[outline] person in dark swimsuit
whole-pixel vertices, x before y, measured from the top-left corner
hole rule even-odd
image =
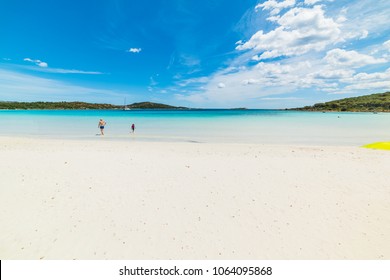
[[[104,127],[106,124],[106,122],[102,119],[101,118],[98,124],[99,129],[100,127],[101,135],[104,135]]]
[[[132,133],[136,132],[135,131],[135,125],[133,123],[131,126]]]

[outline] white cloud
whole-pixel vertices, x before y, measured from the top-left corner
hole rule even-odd
[[[238,104],[244,100],[249,100],[255,98],[286,93],[286,87],[289,91],[299,87],[308,87],[310,81],[302,79],[307,73],[311,66],[304,62],[296,63],[293,65],[285,65],[278,63],[265,63],[261,62],[251,69],[241,69],[237,72],[222,70],[211,77],[207,80],[203,91],[194,92],[186,96],[180,95],[181,100],[186,100],[191,102],[207,104],[217,104],[220,106],[233,106]],[[223,87],[224,91],[217,90]]]
[[[388,60],[381,58],[375,58],[371,56],[359,53],[355,51],[348,51],[338,48],[328,51],[324,59],[328,63],[333,66],[348,66],[354,68],[362,67],[368,65],[373,64],[386,63]]]
[[[201,62],[200,59],[191,55],[184,54],[180,54],[178,58],[178,62],[182,65],[186,66],[191,67],[199,66]]]
[[[312,8],[293,8],[275,20],[280,26],[273,30],[267,33],[261,30],[254,34],[249,41],[236,47],[237,50],[251,50],[263,53],[259,56],[255,56],[258,60],[283,56],[289,56],[300,55],[314,50],[317,51],[323,50],[327,45],[335,43],[341,40],[341,31],[338,24],[331,18],[326,18],[322,6],[316,6]]]
[[[31,62],[40,67],[36,68],[30,67],[26,67],[37,71],[50,73],[69,74],[84,74],[95,75],[104,74],[104,73],[96,71],[87,71],[72,69],[51,68],[49,68],[47,63],[40,60],[34,60],[29,58],[25,58],[24,61]]]
[[[311,76],[317,79],[332,79],[336,80],[343,79],[351,77],[355,72],[354,70],[344,69],[330,69],[325,67],[325,68],[317,72],[314,72]]]
[[[346,22],[347,20],[348,19],[344,16],[343,15],[339,16],[336,20],[336,22],[340,24]]]
[[[35,60],[28,58],[24,58],[24,61],[35,63],[37,66],[45,68],[49,66],[48,65],[47,63],[40,60]]]
[[[322,0],[306,0],[303,2],[307,5],[312,5],[317,3],[321,1]]]
[[[387,92],[389,89],[390,91],[390,81],[378,81],[380,82],[362,83],[351,85],[346,87],[347,90],[381,90],[385,88]]]
[[[194,83],[187,94],[178,94],[178,99],[213,107],[220,107],[255,106],[252,100],[263,100],[267,107],[272,100],[279,103],[280,108],[287,107],[291,104],[299,104],[288,97],[284,98],[282,94],[302,94],[304,99],[308,94],[313,94],[313,100],[329,94],[360,94],[390,90],[390,69],[384,72],[379,69],[388,68],[390,60],[390,40],[373,44],[372,38],[380,39],[380,30],[387,30],[384,23],[380,22],[377,30],[375,23],[375,14],[379,12],[378,7],[372,8],[368,0],[362,0],[365,5],[356,2],[340,4],[336,1],[322,0],[321,5],[317,5],[319,1],[307,0],[304,5],[303,1],[279,11],[274,11],[282,1],[267,1],[255,7],[269,11],[271,16],[267,18],[267,28],[274,26],[269,30],[257,30],[247,42],[240,40],[236,42],[235,50],[243,51],[234,59],[229,62],[227,67],[216,72],[203,80],[201,85]],[[382,10],[390,10],[383,0],[379,0],[378,4]],[[380,20],[390,21],[384,18],[385,12],[380,11]],[[374,69],[378,68],[375,73],[368,73],[360,72]],[[363,16],[365,24],[360,26],[359,22]],[[225,86],[223,90],[219,90],[221,83]],[[358,40],[368,38],[362,42]]]
[[[378,0],[373,4],[372,0],[360,0],[358,1],[348,1],[351,3],[346,3],[345,7],[342,11],[344,16],[348,19],[343,25],[343,33],[345,38],[355,38],[364,37],[364,33],[362,33],[362,29],[366,31],[373,36],[381,36],[381,34],[385,34],[388,32],[390,24],[390,16],[389,18],[390,9],[389,0]],[[333,2],[337,3],[338,1]]]
[[[362,33],[359,39],[364,39],[368,37],[369,32],[367,30],[363,29],[362,32]]]
[[[346,83],[366,82],[379,82],[384,80],[388,80],[390,83],[390,68],[388,68],[385,72],[381,72],[367,73],[364,72],[358,73],[354,75],[347,79],[343,79],[342,81]]]
[[[390,40],[389,40],[385,42],[384,41],[383,45],[386,49],[387,48],[388,51],[390,51]]]
[[[50,68],[40,68],[36,69],[33,69],[42,72],[52,73],[67,74],[80,74],[95,75],[99,75],[104,74],[104,73],[96,71],[87,71],[72,69],[51,68]]]
[[[389,69],[384,73],[374,73],[370,74],[364,73],[360,73],[354,76],[352,80],[351,84],[345,87],[345,90],[386,90],[386,91],[390,90],[390,71]]]
[[[244,85],[253,85],[260,84],[261,82],[261,80],[260,79],[248,78],[250,79],[246,79],[242,80],[241,84]]]
[[[192,78],[183,80],[177,83],[180,87],[193,86],[197,86],[205,84],[209,82],[211,80],[207,77],[199,77],[197,78]]]
[[[45,62],[39,62],[37,65],[40,67],[46,68],[47,66],[48,68],[48,64]]]
[[[274,58],[279,56],[279,52],[277,50],[273,50],[271,51],[267,51],[263,52],[260,56],[258,55],[253,56],[252,59],[252,60],[257,61],[266,60],[264,59]]]
[[[260,8],[262,8],[262,10],[270,10],[270,14],[273,15],[279,14],[281,10],[286,8],[293,7],[295,4],[295,0],[286,0],[278,2],[279,1],[272,0],[268,0],[261,4],[258,4],[255,8],[256,10]]]
[[[232,71],[222,70],[205,80],[203,85],[204,89],[193,92],[189,95],[180,95],[180,99],[195,103],[206,104],[215,104],[210,106],[230,107],[239,104],[246,106],[251,106],[251,100],[255,99],[263,101],[262,97],[273,98],[272,95],[278,95],[302,91],[305,89],[315,92],[331,93],[348,93],[373,89],[377,91],[388,90],[390,81],[389,69],[386,73],[380,72],[375,74],[357,73],[350,64],[356,65],[363,61],[359,59],[350,61],[345,65],[337,65],[330,64],[324,59],[320,58],[308,60],[309,55],[294,57],[276,62],[260,62],[253,67],[237,68],[240,71]],[[289,104],[289,99],[278,99],[284,104]],[[219,91],[221,82],[225,87],[223,91]],[[374,58],[370,58],[369,63],[377,60]]]
[[[390,60],[390,56],[389,58],[390,50],[390,40],[388,40],[386,41],[378,44],[374,44],[369,47],[368,50],[370,50],[369,54],[372,55],[376,55],[377,57],[382,56],[380,57],[387,59],[389,62]]]
[[[261,100],[300,100],[303,98],[293,97],[263,97],[265,98],[261,98]]]
[[[143,50],[140,48],[129,48],[131,49],[127,50],[127,52],[135,53],[139,53]]]
[[[18,73],[18,72],[0,69],[0,92],[2,92],[2,98],[6,100],[36,100],[66,100],[70,101],[81,100],[88,100],[96,102],[96,100],[107,100],[107,98],[122,97],[124,93],[98,88],[86,87],[68,83],[53,79],[43,78],[31,75]]]

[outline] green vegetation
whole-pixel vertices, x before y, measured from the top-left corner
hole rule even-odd
[[[119,107],[114,105],[108,104],[99,104],[80,102],[8,102],[0,101],[0,109],[116,109]]]
[[[187,109],[189,108],[183,107],[177,107],[169,105],[159,103],[145,102],[141,102],[139,103],[135,103],[128,105],[127,104],[127,108],[132,109]]]
[[[38,109],[61,110],[69,110],[76,109],[80,110],[87,109],[104,109],[119,110],[124,108],[124,106],[121,106],[109,104],[90,103],[82,102],[12,102],[0,101],[0,109],[19,110]],[[184,107],[176,107],[168,105],[156,103],[148,102],[143,102],[139,103],[134,103],[126,106],[130,109],[187,109]]]
[[[390,112],[390,92],[386,92],[384,93],[380,93],[356,97],[342,99],[323,103],[318,103],[312,106],[306,106],[302,108],[294,108],[289,110],[315,111],[335,111],[358,112]]]

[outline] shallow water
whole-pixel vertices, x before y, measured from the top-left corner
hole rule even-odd
[[[360,145],[372,142],[390,140],[390,113],[333,113],[268,110],[132,110],[128,111],[110,110],[0,110],[1,124],[0,136],[20,136],[83,139],[97,139],[100,132],[97,125],[100,118],[104,119],[107,123],[105,130],[105,139],[118,140],[156,141],[213,142],[244,143],[332,145]],[[133,122],[137,126],[135,135],[130,135],[130,127]]]

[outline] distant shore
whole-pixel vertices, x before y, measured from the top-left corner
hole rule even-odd
[[[108,141],[103,138],[87,141],[0,137],[0,167],[2,174],[0,202],[2,206],[0,236],[1,242],[0,259],[365,259],[390,259],[390,217],[388,171],[390,164],[390,152],[348,147],[243,144],[216,144]]]
[[[0,101],[0,109],[72,109],[84,110],[89,109],[109,109],[120,110],[143,109],[158,109],[181,110],[205,110],[201,108],[192,108],[180,106],[174,106],[165,104],[146,101],[147,102],[139,102],[130,104],[116,105],[104,103],[90,103],[77,101],[67,102],[44,102],[46,101],[32,102]],[[294,108],[274,109],[275,110],[311,111],[336,112],[390,112],[390,92],[383,93],[379,93],[336,100],[323,103],[318,103],[311,106],[307,106]],[[227,108],[223,110],[248,110],[244,107],[238,107],[236,108]]]
[[[172,110],[179,109],[190,109],[186,107],[181,107],[173,106],[165,104],[149,102],[143,102],[128,104],[120,105],[116,105],[104,103],[91,103],[75,101],[73,102],[42,102],[44,101],[36,102],[32,102],[0,101],[0,109],[9,109],[14,110],[18,109],[23,110],[33,109],[50,110],[54,109],[61,110],[85,110],[92,109],[115,110],[138,109],[168,109]]]
[[[299,108],[293,108],[288,110],[292,110],[306,111],[341,112],[390,112],[390,92],[386,92],[384,93],[379,93],[367,95],[356,97],[345,98],[327,102],[314,104],[313,106],[307,106]]]

